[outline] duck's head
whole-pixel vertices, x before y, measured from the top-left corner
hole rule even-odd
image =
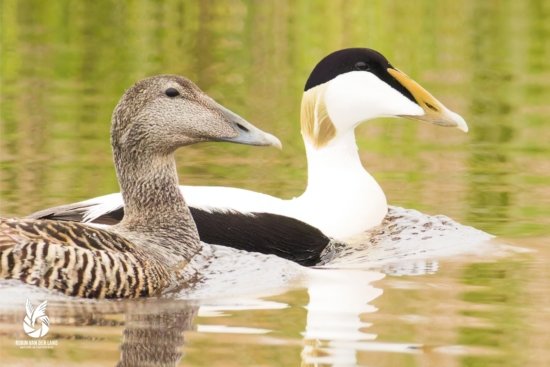
[[[391,65],[383,55],[371,49],[365,48],[350,48],[337,51],[327,56],[318,63],[311,73],[306,83],[302,104],[301,117],[302,133],[305,139],[313,146],[319,148],[329,144],[334,138],[351,130],[364,121],[380,117],[403,117],[425,121],[442,126],[456,127],[465,132],[469,131],[468,126],[462,117],[448,109],[425,89],[405,74]]]
[[[280,141],[272,135],[262,131],[231,111],[216,102],[202,91],[193,83],[184,77],[173,75],[160,75],[141,80],[126,91],[113,112],[113,121],[111,134],[113,147],[140,150],[146,149],[155,153],[168,154],[182,146],[205,141],[224,141],[250,145],[281,146]]]

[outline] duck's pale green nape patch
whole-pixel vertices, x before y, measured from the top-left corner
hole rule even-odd
[[[301,131],[304,138],[308,141],[316,148],[320,148],[326,145],[336,134],[336,129],[328,114],[324,99],[324,95],[326,90],[326,84],[323,84],[310,89],[304,92],[301,105],[301,114],[300,118],[301,124]]]

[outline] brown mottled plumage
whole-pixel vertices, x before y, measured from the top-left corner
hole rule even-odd
[[[68,295],[90,298],[111,298],[149,296],[155,295],[166,287],[168,278],[165,267],[154,258],[148,258],[146,249],[142,249],[116,234],[77,223],[39,220],[0,219],[0,278],[17,278],[26,283],[46,288],[59,290]]]
[[[179,147],[202,141],[228,141],[253,145],[280,145],[276,138],[261,131],[208,97],[190,81],[180,76],[162,75],[139,81],[124,94],[114,111],[112,119],[111,137],[115,166],[126,208],[125,216],[120,223],[107,229],[98,229],[84,224],[46,220],[22,219],[0,219],[0,279],[19,279],[26,283],[60,291],[68,295],[92,298],[111,298],[153,296],[183,286],[192,275],[186,271],[187,264],[201,249],[198,233],[188,208],[178,188],[178,179],[173,153]]]

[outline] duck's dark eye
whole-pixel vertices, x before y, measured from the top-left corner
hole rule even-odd
[[[174,88],[168,88],[167,90],[166,88],[165,94],[169,97],[175,97],[179,95],[180,94],[178,90]]]
[[[370,65],[367,63],[363,61],[358,61],[360,62],[355,63],[355,69],[358,70],[362,71],[366,71],[370,70]]]

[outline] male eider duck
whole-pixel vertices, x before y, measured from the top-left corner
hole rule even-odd
[[[129,298],[159,295],[183,286],[191,276],[186,270],[187,265],[202,247],[193,219],[179,188],[174,153],[180,147],[203,141],[225,141],[253,145],[281,145],[277,138],[260,130],[212,100],[190,81],[180,76],[162,75],[140,81],[125,93],[116,107],[112,116],[111,140],[116,171],[125,205],[125,215],[120,223],[103,230],[85,224],[62,221],[27,219],[0,219],[0,279],[19,279],[25,283],[59,291],[67,295],[91,298]]]
[[[448,109],[427,91],[404,73],[392,66],[386,58],[378,52],[367,48],[350,48],[337,51],[327,56],[316,65],[305,84],[301,107],[301,131],[306,149],[308,166],[308,183],[305,192],[297,198],[286,200],[264,194],[237,188],[210,186],[181,186],[196,222],[201,239],[206,242],[222,244],[240,248],[240,236],[251,229],[247,223],[235,231],[236,235],[223,233],[213,236],[218,223],[231,220],[236,227],[240,225],[243,214],[256,213],[272,213],[294,218],[310,224],[329,236],[339,239],[344,239],[365,231],[381,223],[388,210],[385,194],[377,182],[362,166],[355,139],[354,130],[362,122],[381,117],[402,117],[429,122],[436,125],[456,127],[467,133],[468,127],[463,118]],[[119,221],[123,216],[123,203],[121,195],[116,193],[64,206],[52,208],[35,213],[32,217],[50,218],[111,224]],[[292,260],[296,254],[303,255],[304,248],[296,246],[288,252],[277,254]],[[263,253],[272,253],[274,247],[266,247],[259,243],[252,248]]]

